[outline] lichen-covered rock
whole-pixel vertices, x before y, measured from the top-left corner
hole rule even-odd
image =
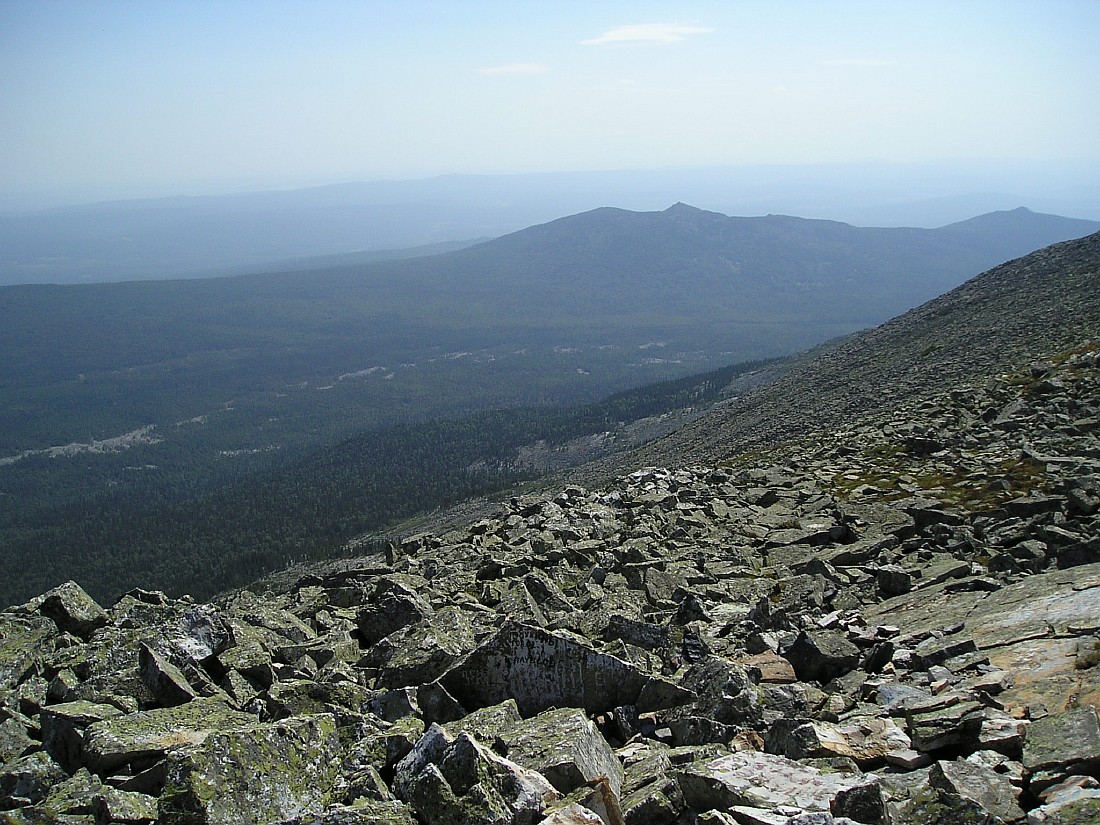
[[[183,705],[128,714],[93,723],[84,734],[83,761],[93,770],[99,773],[110,772],[129,762],[157,758],[174,749],[203,742],[211,733],[250,725],[256,722],[256,716],[234,710],[220,699],[198,699]]]
[[[761,723],[762,715],[758,693],[745,667],[716,656],[707,656],[688,667],[680,680],[681,686],[694,693],[694,701],[662,715],[665,720],[685,719],[689,717],[710,719],[725,726],[753,726]]]
[[[158,703],[164,706],[171,706],[183,704],[196,698],[196,693],[178,668],[148,645],[143,643],[140,647],[139,660],[139,670],[143,682]]]
[[[465,733],[452,740],[441,728],[433,726],[396,768],[394,786],[398,795],[409,803],[420,820],[447,825],[505,824],[528,825],[538,822],[546,808],[558,796],[552,785],[542,776],[494,753]]]
[[[142,823],[155,822],[158,818],[158,799],[144,794],[116,789],[105,785],[95,796],[93,802],[93,810],[97,823],[110,823],[120,825],[138,825]]]
[[[42,709],[40,718],[43,746],[66,770],[75,771],[82,765],[84,749],[84,730],[92,724],[122,716],[124,712],[112,705],[98,704],[81,700],[73,702],[52,705]]]
[[[440,610],[424,620],[397,630],[376,642],[361,661],[365,666],[379,669],[375,684],[380,688],[396,688],[419,685],[432,682],[460,657],[475,647],[475,638],[469,621],[462,610],[456,607],[448,607]]]
[[[314,640],[317,634],[312,628],[288,610],[280,607],[279,603],[268,598],[260,597],[248,591],[243,591],[235,598],[226,611],[225,620],[232,633],[234,642],[239,643],[237,636],[239,626],[234,620],[265,630],[284,640],[294,643],[304,643]]]
[[[393,578],[385,578],[378,581],[373,591],[363,597],[364,606],[359,610],[356,621],[362,642],[370,645],[401,629],[428,619],[433,613],[430,604],[407,583]]]
[[[27,725],[18,718],[13,716],[0,723],[0,766],[24,754],[34,745],[34,740],[29,736]]]
[[[0,613],[0,691],[15,688],[31,671],[33,667],[52,651],[50,640],[58,634],[57,626],[51,621],[35,615],[15,615],[8,613]]]
[[[322,812],[305,814],[283,821],[278,825],[418,825],[408,805],[396,800],[384,801],[360,799],[351,805],[331,808]]]
[[[1100,821],[1100,781],[1092,777],[1084,776],[1073,776],[1043,791],[1038,795],[1043,805],[1030,811],[1028,815],[1029,825],[1088,825]]]
[[[61,766],[46,752],[40,751],[15,759],[0,767],[0,808],[13,808],[37,803],[46,798],[53,786],[63,781],[68,776]]]
[[[347,713],[359,715],[367,713],[374,692],[355,683],[349,682],[326,683],[308,679],[295,678],[275,683],[262,697],[268,719],[279,719],[299,715],[330,713],[340,716]]]
[[[678,783],[673,773],[669,748],[657,742],[641,741],[626,746],[616,754],[622,759],[624,768],[624,784],[621,792],[620,807],[626,825],[669,825],[678,821],[686,806]]]
[[[1081,769],[1072,772],[1084,772],[1100,766],[1100,727],[1095,709],[1091,707],[1081,707],[1034,721],[1026,730],[1023,754],[1023,764],[1026,769],[1033,772],[1041,770],[1066,770],[1076,767]]]
[[[1005,823],[1021,822],[1024,818],[1024,812],[1017,803],[1017,793],[1006,776],[965,760],[935,762],[929,772],[929,782],[932,787],[974,802],[982,809]]]
[[[547,711],[521,722],[501,734],[509,759],[541,774],[562,794],[567,794],[584,784],[601,776],[607,779],[613,792],[617,795],[622,791],[623,768],[614,752],[592,722],[578,708],[562,708]]]
[[[174,750],[170,755],[165,789],[160,799],[159,815],[161,823],[228,825],[271,823],[322,811],[333,799],[333,790],[337,781],[341,752],[334,719],[329,714],[294,718],[228,730],[209,731],[200,743]]]
[[[522,722],[523,718],[514,699],[509,699],[499,704],[478,709],[459,719],[443,725],[444,730],[453,737],[464,731],[482,743],[492,743],[499,739],[504,742],[504,736],[509,733]]]
[[[53,621],[62,632],[67,632],[86,639],[97,629],[106,625],[109,617],[104,609],[75,582],[69,581],[43,594],[38,609],[40,613]]]

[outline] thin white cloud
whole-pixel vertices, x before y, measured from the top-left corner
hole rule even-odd
[[[585,45],[640,44],[668,44],[680,42],[692,35],[710,33],[714,29],[698,26],[659,23],[655,24],[640,24],[621,26],[607,30],[597,37],[580,41]]]
[[[868,67],[879,67],[893,65],[893,61],[878,59],[856,58],[842,58],[823,61],[823,65],[828,66],[845,66]]]
[[[478,69],[479,73],[487,75],[539,74],[545,73],[549,71],[549,67],[541,64],[525,63],[517,63],[492,67],[487,67]]]

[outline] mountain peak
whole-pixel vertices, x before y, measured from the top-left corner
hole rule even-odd
[[[705,211],[698,208],[679,201],[664,210],[664,214],[697,214]]]

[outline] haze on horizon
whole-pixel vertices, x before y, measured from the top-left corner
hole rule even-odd
[[[0,200],[70,201],[295,187],[356,180],[405,179],[437,175],[870,162],[907,163],[1009,159],[1097,167],[1100,162],[1100,49],[1100,4],[1090,0],[931,2],[627,2],[522,4],[500,0],[342,2],[173,2],[0,0]]]

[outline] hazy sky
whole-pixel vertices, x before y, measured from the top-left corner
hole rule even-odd
[[[1100,151],[1100,0],[947,0],[853,2],[818,0],[681,0],[670,2],[572,0],[382,0],[286,2],[235,0],[0,0],[0,194],[60,189],[152,194],[434,175],[864,160],[934,160],[950,158],[1096,158]]]

